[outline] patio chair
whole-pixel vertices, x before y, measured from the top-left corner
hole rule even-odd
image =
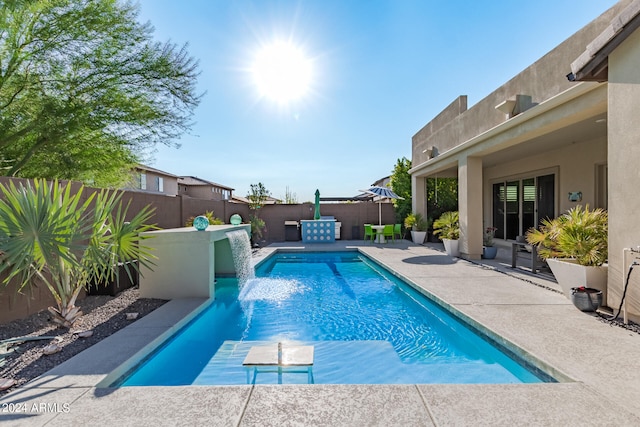
[[[373,242],[376,236],[376,234],[373,230],[371,224],[364,224],[364,241],[371,240],[369,241]]]
[[[395,242],[394,225],[390,224],[389,225],[385,225],[383,231],[383,235],[386,240],[384,241],[388,241],[387,237],[388,238],[391,238],[395,244]]]
[[[396,235],[400,238],[398,239],[402,239],[402,235],[401,224],[394,224],[393,233],[393,239],[395,240]]]

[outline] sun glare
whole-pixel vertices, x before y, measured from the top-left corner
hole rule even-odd
[[[270,45],[263,47],[256,57],[251,70],[256,84],[261,95],[279,103],[285,104],[303,97],[308,91],[311,83],[312,73],[311,62],[300,49],[286,42],[276,42]]]

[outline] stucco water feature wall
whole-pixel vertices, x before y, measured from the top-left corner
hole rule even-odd
[[[147,298],[173,299],[178,298],[211,298],[215,297],[215,275],[235,275],[235,270],[231,248],[228,237],[226,233],[237,230],[245,230],[249,235],[250,231],[250,224],[240,225],[210,225],[205,230],[199,231],[192,227],[178,228],[142,233],[143,237],[148,238],[144,243],[151,248],[155,257],[153,269],[141,267],[140,288],[140,297]]]

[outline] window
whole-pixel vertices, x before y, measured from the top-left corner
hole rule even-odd
[[[163,192],[163,178],[161,177],[157,177],[156,180],[157,187],[157,191],[162,192]]]
[[[146,182],[146,173],[140,173],[140,179],[139,186],[140,184],[140,189],[145,190],[146,190],[147,187]]]
[[[555,191],[554,174],[529,178],[493,183],[493,224],[497,229],[494,237],[513,240],[519,235],[524,235],[531,227],[537,227],[544,218],[553,218],[555,214]]]

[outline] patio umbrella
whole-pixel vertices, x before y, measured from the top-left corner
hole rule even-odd
[[[379,225],[381,225],[381,200],[382,198],[397,199],[405,199],[399,196],[387,187],[373,186],[366,190],[358,190],[360,191],[380,197],[378,201],[379,207]]]
[[[315,193],[315,205],[314,220],[318,220],[321,218],[320,211],[320,193],[318,189],[317,189]]]

